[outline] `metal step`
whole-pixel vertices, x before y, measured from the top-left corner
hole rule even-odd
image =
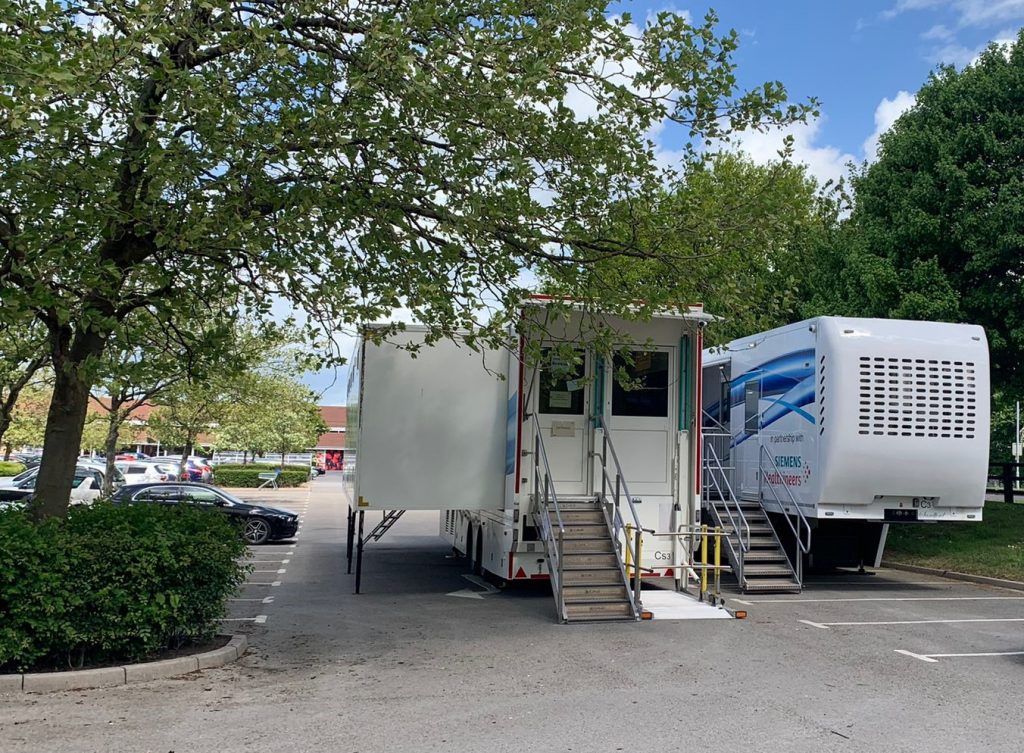
[[[750,563],[768,563],[779,562],[788,564],[788,557],[773,544],[772,549],[762,549],[756,550],[752,548],[744,556],[744,562],[747,566]]]
[[[743,589],[745,593],[757,592],[790,593],[801,593],[801,586],[793,578],[755,578],[747,581]]]
[[[609,601],[621,599],[629,600],[629,593],[626,587],[620,583],[619,585],[596,585],[566,586],[563,591],[563,597],[566,602],[605,600]]]
[[[563,551],[563,570],[571,570],[585,568],[614,568],[618,566],[618,561],[615,553],[567,553]]]
[[[754,536],[752,535],[749,542],[751,550],[766,549],[766,548],[777,549],[778,545],[774,537],[770,536]]]
[[[749,562],[744,564],[743,573],[746,580],[760,576],[792,578],[792,571],[788,563],[780,563],[778,564],[772,563]]]
[[[603,521],[602,523],[586,524],[564,524],[565,538],[595,538],[601,535],[608,536],[608,527]],[[552,527],[557,537],[557,525],[553,523]]]
[[[622,572],[617,568],[605,568],[563,569],[563,585],[567,587],[577,585],[623,585]]]
[[[565,603],[567,617],[571,621],[619,619],[626,620],[633,620],[632,608],[628,601],[595,601],[583,603]]]
[[[561,519],[564,524],[572,523],[595,524],[605,524],[604,513],[598,509],[573,509],[571,510],[561,510]],[[553,510],[549,510],[549,518],[554,524],[558,519]]]
[[[596,537],[592,538],[575,537],[563,539],[563,554],[567,555],[580,553],[597,554],[615,554],[615,550],[613,542],[607,537],[600,538]]]

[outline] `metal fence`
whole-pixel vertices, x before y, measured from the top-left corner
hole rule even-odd
[[[990,463],[987,487],[988,494],[1001,494],[1004,502],[1013,503],[1019,498],[1024,499],[1024,474],[1022,470],[1024,463],[1003,462],[1005,463]]]
[[[281,464],[281,454],[254,457],[241,452],[227,451],[216,451],[212,458],[214,465],[235,464],[243,464],[243,457],[246,463],[273,465],[277,466]],[[304,453],[291,453],[285,455],[285,465],[311,465],[313,460],[313,453],[308,452]]]

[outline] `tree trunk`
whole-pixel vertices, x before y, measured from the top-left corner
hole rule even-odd
[[[189,474],[187,466],[188,464],[188,458],[193,450],[194,438],[190,435],[187,439],[185,446],[183,449],[182,455],[181,476],[182,480],[189,480]]]
[[[81,447],[81,441],[89,403],[91,385],[85,368],[90,360],[102,354],[105,344],[105,337],[93,331],[81,332],[72,340],[70,330],[64,329],[52,335],[54,374],[54,391],[49,408],[43,446],[43,455],[35,487],[36,504],[34,513],[37,518],[62,517],[66,515],[70,499],[76,463]]]
[[[2,440],[4,435],[11,425],[13,418],[14,401],[17,396],[15,395],[13,401],[9,396],[0,407],[0,440]],[[8,442],[5,460],[9,459],[11,446]]]
[[[281,456],[281,469],[283,470],[285,466],[286,453],[282,451]]]
[[[248,451],[244,449],[243,454],[242,464],[243,466],[247,464],[248,455]]]
[[[3,458],[5,462],[9,461],[13,450],[11,443],[7,443],[4,447],[4,458]]]
[[[105,472],[103,489],[101,493],[103,497],[111,497],[113,490],[113,479],[115,468],[115,460],[117,449],[120,426],[126,415],[122,415],[121,410],[122,401],[111,396],[110,401],[110,411],[108,415],[108,426],[104,444],[105,462]]]

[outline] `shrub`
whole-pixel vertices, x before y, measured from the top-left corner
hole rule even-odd
[[[214,467],[214,481],[219,485],[227,487],[246,487],[251,488],[259,486],[265,482],[257,477],[261,473],[266,473],[278,470],[280,466],[274,466],[263,464],[251,464],[245,465],[233,464]],[[295,487],[309,481],[310,477],[310,467],[303,465],[287,465],[282,469],[277,481],[278,486]]]
[[[0,461],[0,476],[13,476],[18,474],[25,470],[26,467],[21,463],[12,461]]]
[[[243,580],[248,567],[238,563],[246,550],[238,531],[221,513],[184,506],[168,508],[144,505],[120,507],[99,503],[89,507],[72,507],[66,520],[52,519],[36,524],[25,511],[0,512],[0,663],[0,672],[33,669],[64,669],[103,662],[139,660],[154,652],[212,638],[226,609],[226,601]]]

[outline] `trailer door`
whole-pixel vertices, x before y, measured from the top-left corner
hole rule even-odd
[[[557,494],[562,495],[585,495],[589,493],[587,468],[590,445],[590,391],[587,387],[586,377],[591,373],[591,359],[588,353],[579,351],[581,361],[574,367],[552,358],[555,362],[538,369],[532,391],[532,401],[537,417]]]
[[[672,463],[677,412],[676,403],[678,384],[677,349],[673,347],[655,347],[650,349],[631,351],[628,359],[618,352],[608,362],[606,415],[610,415],[611,437],[632,495],[639,497],[672,497]],[[630,384],[623,384],[616,374],[624,374]]]

